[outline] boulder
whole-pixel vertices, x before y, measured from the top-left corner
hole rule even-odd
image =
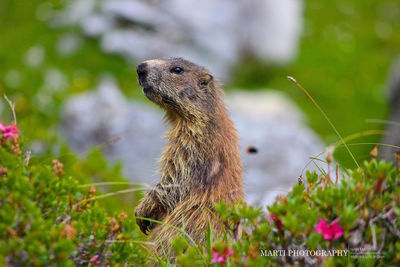
[[[300,36],[302,29],[302,0],[282,0],[278,1],[270,0],[239,0],[235,1],[225,0],[204,0],[200,1],[192,0],[172,0],[154,1],[132,0],[107,0],[95,2],[94,0],[75,0],[65,11],[57,14],[52,22],[52,26],[62,26],[68,24],[78,24],[87,36],[99,38],[102,49],[107,52],[120,54],[128,59],[139,61],[152,58],[180,56],[206,66],[212,66],[211,71],[220,79],[225,80],[229,75],[229,69],[243,58],[253,56],[270,63],[282,64],[291,61],[296,55]]]
[[[382,143],[395,146],[400,147],[400,56],[393,64],[391,68],[388,79],[388,101],[390,105],[390,114],[388,119],[389,120],[385,122],[386,126],[385,133],[382,139]],[[380,154],[385,160],[393,162],[397,164],[397,161],[394,156],[395,152],[399,152],[400,149],[394,147],[384,146],[380,146]]]

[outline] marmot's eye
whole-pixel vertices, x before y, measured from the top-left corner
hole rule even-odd
[[[179,67],[175,67],[171,68],[170,72],[177,74],[182,74],[184,72],[183,68]]]

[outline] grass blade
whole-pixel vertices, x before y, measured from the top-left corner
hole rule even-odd
[[[307,90],[292,77],[291,76],[287,76],[288,80],[294,83],[297,87],[301,89],[312,102],[317,108],[327,121],[330,125],[345,147],[355,163],[358,169],[360,167],[358,163],[353,154],[340,134],[334,125],[326,114],[316,101],[313,98]]]

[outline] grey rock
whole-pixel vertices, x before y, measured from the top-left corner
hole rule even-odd
[[[400,147],[400,57],[394,62],[389,74],[388,81],[388,100],[390,104],[390,115],[388,121],[385,122],[387,126],[386,125],[385,133],[382,139],[382,143]],[[400,151],[400,149],[393,147],[382,146],[380,149],[380,153],[381,157],[389,161],[397,162],[396,161],[393,154],[397,151]]]
[[[305,126],[303,116],[296,106],[282,93],[271,91],[259,93],[251,93],[238,91],[226,96],[227,105],[240,136],[240,147],[244,168],[244,179],[247,195],[247,199],[250,203],[262,205],[272,202],[276,195],[287,193],[292,185],[297,182],[310,157],[323,152],[323,144],[315,134]],[[167,143],[162,137],[168,127],[162,121],[163,114],[155,105],[149,106],[137,101],[129,101],[125,99],[112,79],[106,78],[100,84],[97,90],[73,97],[66,102],[63,113],[61,131],[73,149],[81,153],[96,145],[111,143],[105,147],[105,152],[109,159],[122,161],[125,175],[132,181],[150,184],[158,180],[157,167],[157,158],[161,155],[163,146]],[[255,147],[259,152],[251,154],[247,153],[248,147]],[[116,137],[121,139],[117,142],[109,142]]]
[[[61,127],[61,132],[67,139],[72,149],[81,153],[86,151],[95,146],[99,146],[104,147],[104,150],[109,159],[122,161],[124,165],[124,174],[132,181],[140,181],[146,183],[152,183],[157,177],[157,159],[162,152],[162,148],[166,142],[162,138],[166,128],[162,121],[162,115],[159,111],[147,105],[136,101],[128,102],[121,93],[114,80],[110,77],[107,77],[102,80],[97,90],[73,97],[65,103]]]
[[[259,93],[237,92],[227,96],[227,104],[240,136],[241,153],[244,167],[244,179],[248,202],[255,204],[271,203],[277,195],[284,195],[288,193],[292,185],[297,182],[304,168],[310,160],[309,157],[316,156],[325,150],[321,141],[304,123],[304,119],[300,110],[282,93],[275,91],[268,91]],[[258,149],[256,154],[246,153],[249,146]],[[315,169],[311,164],[307,169]]]
[[[206,66],[213,66],[209,68],[220,80],[228,77],[230,67],[241,59],[250,55],[270,62],[285,63],[292,60],[296,55],[300,36],[302,29],[302,0],[266,0],[262,1],[254,0],[239,0],[235,1],[225,0],[172,0],[154,1],[132,0],[106,0],[100,1],[76,0],[63,12],[57,15],[50,25],[59,26],[75,23],[81,26],[83,33],[89,36],[99,38],[103,51],[116,53],[133,60],[141,61],[145,59],[175,56],[181,56]]]

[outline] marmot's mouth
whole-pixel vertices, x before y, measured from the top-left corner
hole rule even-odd
[[[153,92],[153,88],[150,86],[143,86],[142,90],[145,95],[147,95]]]
[[[155,99],[156,95],[153,87],[148,85],[146,85],[142,87],[142,91],[145,96],[149,99],[153,101],[155,101]]]

